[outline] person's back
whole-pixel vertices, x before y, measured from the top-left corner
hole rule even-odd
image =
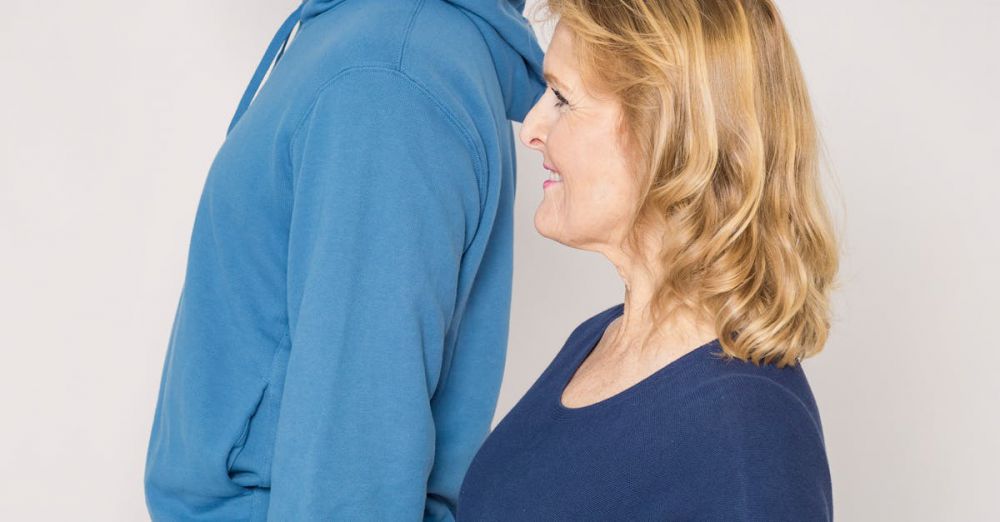
[[[470,0],[307,0],[301,8],[301,26],[248,109],[238,117],[213,163],[202,193],[191,239],[186,276],[170,338],[146,465],[146,499],[153,520],[281,520],[450,519],[465,470],[489,429],[503,371],[509,317],[515,158],[510,120],[519,121],[542,93],[541,51],[520,12],[524,4]]]

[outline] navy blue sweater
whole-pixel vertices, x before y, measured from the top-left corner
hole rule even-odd
[[[579,408],[566,408],[560,396],[577,368],[597,345],[609,323],[624,312],[622,303],[592,317],[576,328],[552,363],[482,444],[463,481],[458,504],[458,521],[651,520],[776,520],[815,521],[833,519],[831,483],[821,423],[815,401],[801,365],[781,368],[722,358],[718,339],[687,353],[630,388],[604,400]]]

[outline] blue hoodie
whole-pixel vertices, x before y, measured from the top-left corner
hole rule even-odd
[[[169,340],[146,462],[145,487],[147,506],[154,520],[385,520],[452,520],[461,480],[491,425],[504,366],[510,306],[515,152],[511,120],[520,121],[543,92],[542,52],[522,12],[524,0],[305,0],[279,30],[251,82],[207,176],[192,231],[186,273]],[[300,28],[285,45],[297,21]]]

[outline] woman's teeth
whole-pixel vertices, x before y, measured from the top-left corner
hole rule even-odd
[[[549,180],[554,181],[562,181],[562,177],[560,174],[550,171],[549,172]]]

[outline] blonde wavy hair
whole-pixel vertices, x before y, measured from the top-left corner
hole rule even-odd
[[[681,306],[712,318],[725,354],[746,361],[792,365],[823,350],[830,327],[830,294],[838,268],[838,245],[819,181],[819,140],[809,98],[798,60],[776,6],[769,0],[547,0],[544,21],[556,16],[572,31],[580,75],[589,91],[614,96],[621,104],[620,137],[643,190],[626,243],[636,250],[644,229],[654,223],[664,230],[656,258],[664,270],[650,307],[655,321]]]

